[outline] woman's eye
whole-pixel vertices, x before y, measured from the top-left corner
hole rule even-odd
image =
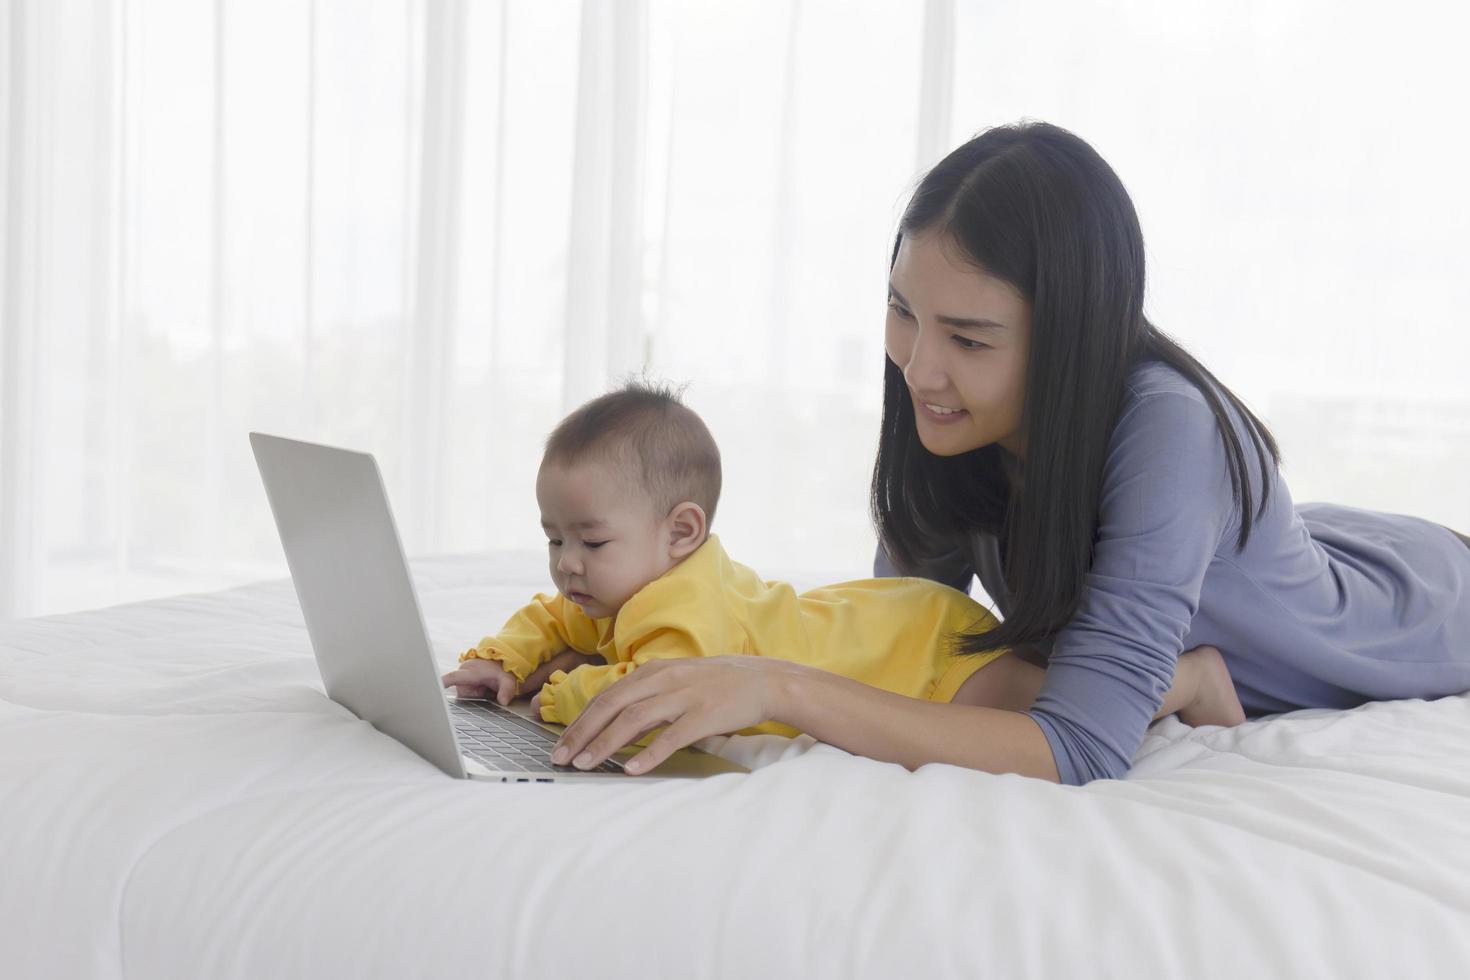
[[[961,349],[969,351],[989,349],[990,345],[969,340],[956,335],[952,338]],[[890,300],[886,306],[903,318],[911,318],[911,313]]]

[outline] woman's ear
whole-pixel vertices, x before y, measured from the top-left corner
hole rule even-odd
[[[669,519],[670,555],[676,559],[681,559],[690,554],[703,544],[707,536],[708,525],[705,513],[699,505],[691,501],[685,501],[676,505],[670,513]]]

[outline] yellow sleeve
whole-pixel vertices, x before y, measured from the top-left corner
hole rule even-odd
[[[615,664],[601,665],[590,664],[577,667],[570,674],[562,670],[555,671],[539,691],[541,719],[550,723],[568,725],[578,717],[593,697],[633,670],[636,665],[631,662],[620,662]],[[627,744],[645,747],[666,725],[648,731],[637,740]]]
[[[542,720],[558,724],[572,724],[592,698],[641,665],[655,659],[717,656],[742,651],[746,633],[725,599],[720,581],[700,565],[685,565],[639,590],[620,608],[614,624],[612,650],[617,662],[579,666],[570,673],[555,671],[540,690]],[[635,744],[646,744],[646,738],[658,733],[656,729]]]
[[[642,638],[637,642],[631,658],[617,663],[604,665],[590,664],[578,667],[569,674],[559,669],[550,676],[540,690],[542,719],[548,722],[569,725],[579,716],[591,699],[639,666],[653,659],[707,656],[695,635],[678,630],[662,629],[651,636]]]
[[[569,673],[562,670],[554,671],[539,691],[541,719],[551,723],[569,725],[578,717],[591,699],[636,667],[631,661],[605,665],[589,664],[578,667]]]
[[[521,683],[539,666],[567,648],[590,654],[598,650],[598,631],[594,621],[575,603],[560,594],[553,596],[538,593],[533,601],[514,613],[496,635],[484,637],[475,647],[460,654],[459,663],[472,659],[496,660]]]
[[[541,718],[547,722],[569,725],[579,716],[593,697],[644,663],[656,659],[714,656],[732,651],[720,648],[720,638],[726,630],[716,597],[704,589],[679,587],[679,583],[659,583],[659,588],[649,588],[635,595],[620,611],[615,628],[618,663],[580,666],[570,673],[556,670],[541,688]]]

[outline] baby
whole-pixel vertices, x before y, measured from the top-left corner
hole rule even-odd
[[[1023,711],[1031,708],[1046,672],[1003,649],[974,655],[951,654],[950,634],[997,625],[990,612],[964,592],[926,579],[906,577],[855,580],[801,592],[730,560],[711,528],[721,488],[720,452],[702,420],[667,390],[635,381],[584,405],[563,420],[548,438],[536,485],[556,595],[538,594],[496,633],[460,655],[460,667],[441,678],[462,697],[496,696],[503,704],[517,696],[533,671],[570,649],[599,659],[550,674],[531,705],[547,723],[571,724],[595,695],[649,659],[749,654],[794,660],[909,697]],[[1237,725],[1245,718],[1220,653],[1206,646],[1182,655],[1157,718],[1176,712],[1187,725]],[[739,731],[795,736],[799,730],[776,721]],[[635,744],[646,745],[657,729]]]

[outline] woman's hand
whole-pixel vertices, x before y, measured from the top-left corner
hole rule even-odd
[[[649,660],[594,697],[579,716],[562,734],[553,752],[552,761],[563,766],[570,760],[578,769],[590,769],[656,727],[667,725],[644,750],[624,764],[631,775],[653,769],[677,750],[708,736],[728,733],[772,719],[781,674],[797,665],[760,656],[727,655],[703,658]]]

